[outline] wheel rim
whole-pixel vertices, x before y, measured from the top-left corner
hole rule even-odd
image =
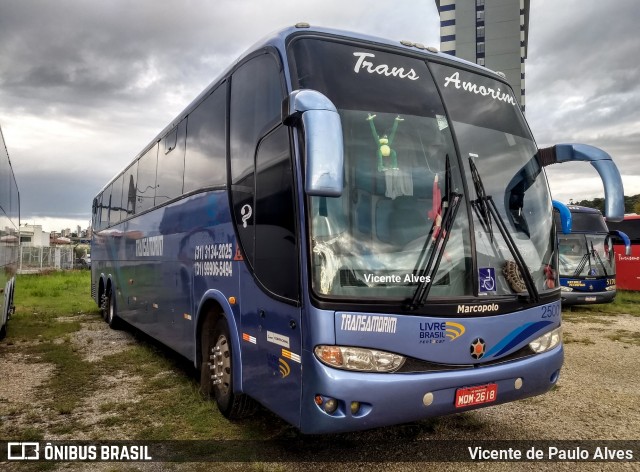
[[[223,335],[220,335],[215,345],[211,350],[210,361],[210,367],[213,373],[211,377],[214,386],[222,395],[226,396],[228,393],[231,386],[231,355],[227,338]]]

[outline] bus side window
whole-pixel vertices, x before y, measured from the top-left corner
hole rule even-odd
[[[285,126],[281,126],[264,138],[260,144],[256,157],[255,185],[256,189],[255,206],[255,274],[262,284],[273,293],[289,299],[298,300],[299,296],[298,285],[298,256],[293,176],[288,130]]]
[[[255,153],[260,137],[276,126],[280,120],[281,104],[284,96],[278,63],[271,54],[262,54],[250,60],[235,71],[231,80],[230,119],[231,194],[232,210],[242,249],[249,264],[254,266],[254,183],[254,163]]]
[[[127,218],[135,214],[136,208],[136,186],[138,163],[136,160],[124,173],[122,201],[123,219]]]
[[[121,175],[112,183],[112,195],[110,209],[110,217],[109,224],[114,225],[119,223],[121,219],[121,206],[122,188],[123,176]]]
[[[158,145],[157,143],[138,159],[137,194],[135,213],[138,214],[154,207],[154,203],[156,186],[156,177],[157,163]]]
[[[160,152],[158,157],[157,184],[155,199],[155,204],[158,205],[182,195],[185,151],[186,119],[184,119],[163,139],[164,143],[164,152]]]
[[[218,186],[226,184],[226,137],[225,133],[226,109],[226,97],[227,91],[226,82],[220,86],[191,112],[188,118],[187,129],[186,156],[184,160],[184,193],[208,187]]]
[[[103,191],[102,198],[102,205],[100,221],[100,228],[103,229],[109,226],[109,214],[111,203],[111,195],[112,185],[110,185]]]

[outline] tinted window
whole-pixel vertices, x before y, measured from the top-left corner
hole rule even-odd
[[[491,78],[478,74],[438,64],[432,64],[435,78],[453,120],[474,126],[491,129],[529,139],[530,135],[517,101],[508,85]]]
[[[299,39],[291,45],[297,84],[293,88],[311,88],[325,94],[339,109],[371,111],[419,116],[433,116],[441,113],[442,105],[425,62],[417,59],[366,48],[338,43],[312,39]]]
[[[273,56],[266,54],[255,58],[244,65],[234,73],[232,81],[230,121],[231,119],[231,163],[232,183],[239,181],[253,166],[255,148],[259,137],[276,124],[280,117],[283,95],[278,66]]]
[[[109,225],[109,213],[111,202],[111,184],[103,191],[102,195],[101,206],[100,229],[105,228]]]
[[[219,87],[190,114],[188,118],[187,148],[185,162],[184,193],[202,188],[226,184],[226,133],[225,129],[226,115],[226,87],[224,83]]]
[[[129,167],[124,173],[122,198],[123,218],[125,218],[134,215],[136,211],[136,201],[137,203],[136,187],[138,163],[137,161]]]
[[[100,229],[99,222],[100,210],[99,206],[101,199],[101,195],[99,195],[94,198],[92,205],[92,228],[96,230]]]
[[[119,223],[121,219],[122,185],[123,179],[122,175],[113,182],[112,187],[112,193],[109,224],[112,225]]]
[[[183,185],[184,160],[185,152],[185,141],[187,120],[184,120],[163,139],[164,143],[164,152],[158,156],[157,183],[155,200],[155,204],[159,205],[167,201],[182,195]]]
[[[247,260],[252,266],[254,257],[254,219],[253,215],[254,185],[254,167],[255,151],[260,137],[278,122],[283,94],[280,79],[278,64],[273,56],[265,54],[249,61],[234,73],[231,84],[230,133],[231,161],[231,194],[233,211],[240,241]]]
[[[255,237],[255,272],[260,281],[273,293],[292,299],[298,299],[298,257],[294,204],[293,177],[287,128],[282,126],[261,141],[256,158]]]
[[[137,214],[145,211],[153,207],[154,203],[156,184],[156,177],[157,157],[158,145],[156,144],[141,157],[138,162],[138,174],[136,196],[137,198],[135,212]]]

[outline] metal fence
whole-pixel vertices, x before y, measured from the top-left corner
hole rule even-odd
[[[20,256],[19,273],[35,273],[48,270],[61,270],[78,268],[79,264],[75,263],[74,250],[73,246],[31,247],[20,246]]]

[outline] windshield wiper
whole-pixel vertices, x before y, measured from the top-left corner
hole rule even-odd
[[[472,160],[471,156],[478,156],[474,154],[469,156],[469,158],[471,173],[476,193],[477,199],[472,204],[473,208],[480,220],[483,228],[490,236],[491,243],[493,241],[493,232],[489,207],[484,187],[477,169]]]
[[[595,250],[592,242],[590,242],[591,246],[591,251],[588,247],[586,252],[583,256],[575,272],[574,271],[574,276],[579,276],[584,269],[587,262],[589,262],[589,269],[592,270],[591,255],[598,261],[603,270],[606,277],[608,275],[604,264],[598,254]],[[591,275],[588,272],[587,275]]]
[[[445,196],[442,200],[440,208],[441,212],[441,219],[439,223],[437,214],[433,222],[414,268],[413,275],[418,277],[419,283],[411,299],[406,302],[404,306],[405,310],[414,310],[424,305],[432,285],[446,247],[459,206],[462,195],[452,191],[452,185],[450,161],[447,153],[445,163]],[[427,258],[427,250],[432,240],[432,249]]]
[[[539,300],[539,294],[535,286],[533,279],[517,246],[497,208],[491,196],[486,194],[482,180],[473,159],[469,156],[469,163],[477,199],[471,202],[472,206],[476,212],[480,214],[485,230],[489,230],[492,242],[493,238],[492,228],[490,222],[492,216],[508,248],[512,255],[522,277],[531,301],[537,303]]]

